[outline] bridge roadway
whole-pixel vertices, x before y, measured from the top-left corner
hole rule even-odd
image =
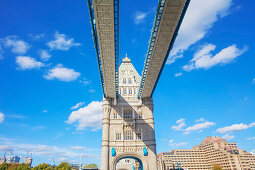
[[[118,93],[118,73],[119,61],[118,63],[119,57],[119,0],[92,0],[87,0],[88,4],[91,22],[92,27],[92,31],[97,57],[99,69],[101,80],[104,96],[105,97],[115,98]]]
[[[138,97],[139,99],[152,97],[154,91],[169,54],[172,48],[181,24],[190,1],[191,0],[159,0],[155,19],[152,31],[146,59],[145,60],[142,76],[138,93]],[[116,98],[118,94],[118,83],[119,51],[119,0],[87,0],[88,2],[95,48],[96,50],[104,97]]]
[[[169,54],[172,48],[182,21],[190,1],[191,0],[159,0],[157,11],[152,31],[149,45],[146,60],[145,58],[144,68],[142,73],[142,77],[138,94],[138,98],[145,98],[152,97],[154,91],[160,76]]]

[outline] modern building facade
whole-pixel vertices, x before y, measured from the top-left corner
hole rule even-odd
[[[133,159],[139,163],[141,169],[148,170],[157,170],[156,157],[156,149],[154,129],[153,106],[153,102],[151,98],[147,98],[140,100],[137,97],[140,84],[141,78],[132,64],[129,58],[125,57],[122,61],[122,63],[119,68],[119,94],[117,100],[115,101],[111,98],[103,98],[103,112],[102,147],[101,170],[117,170],[116,164],[123,159]]]
[[[208,137],[202,141],[200,145],[195,146],[191,149],[181,149],[173,150],[170,152],[163,152],[158,154],[157,158],[158,170],[169,170],[173,169],[177,167],[177,163],[181,165],[179,166],[184,169],[195,170],[211,170],[214,165],[219,165],[225,170],[255,170],[255,156],[250,153],[238,148],[236,143],[228,143],[226,140],[219,137]]]

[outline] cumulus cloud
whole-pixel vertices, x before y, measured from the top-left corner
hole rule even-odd
[[[71,146],[70,149],[75,150],[84,150],[88,148],[81,146],[80,146]]]
[[[230,140],[234,138],[235,136],[227,134],[224,134],[226,135],[222,136],[223,139]]]
[[[59,32],[56,32],[55,35],[55,40],[48,42],[47,44],[50,48],[52,50],[62,50],[66,51],[70,49],[71,47],[75,46],[79,46],[82,44],[74,42],[74,39],[72,38],[68,39],[65,34],[59,34]]]
[[[176,77],[178,77],[184,75],[182,74],[184,73],[180,72],[173,75]]]
[[[185,142],[175,143],[173,139],[170,139],[169,142],[169,146],[172,147],[178,147],[187,145],[189,143]]]
[[[176,61],[176,59],[184,57],[183,56],[183,52],[189,48],[189,47],[197,42],[206,36],[213,25],[217,20],[227,15],[229,11],[229,9],[231,5],[232,0],[192,0],[187,11],[183,21],[180,29],[175,43],[173,49],[170,54],[168,59],[167,64],[170,64]]]
[[[57,79],[61,81],[67,81],[65,82],[72,81],[73,81],[77,79],[80,75],[80,73],[75,71],[74,69],[65,68],[62,64],[58,64],[55,68],[50,69],[47,73],[47,74],[44,75],[44,78],[50,80]]]
[[[218,128],[217,131],[219,133],[228,133],[236,131],[244,130],[255,126],[255,122],[249,124],[247,124],[249,125],[241,123],[239,124],[234,124],[230,126],[227,126],[222,128]]]
[[[135,13],[135,17],[134,20],[135,24],[138,24],[143,23],[147,15],[147,13],[138,11]]]
[[[86,103],[84,102],[80,102],[75,105],[71,107],[71,110],[73,110],[77,109],[81,107]]]
[[[25,70],[37,69],[44,66],[45,65],[41,62],[37,61],[33,58],[29,56],[17,56],[16,59],[16,64],[18,65],[18,69]]]
[[[102,102],[96,101],[91,102],[91,103],[84,107],[72,112],[71,113],[66,123],[70,124],[77,123],[77,130],[82,130],[86,128],[91,128],[94,130],[96,130],[101,129],[102,123],[102,114],[103,116],[102,109]]]
[[[27,35],[33,40],[40,40],[41,39],[46,35],[42,33],[43,34],[34,34],[36,35],[32,34]]]
[[[46,61],[50,59],[51,58],[51,54],[48,54],[50,53],[46,50],[40,50],[38,51],[41,59],[42,60]]]
[[[197,119],[196,122],[205,122],[207,120],[204,118],[199,118],[201,119]]]
[[[30,46],[29,44],[22,40],[18,39],[18,37],[16,36],[9,36],[3,39],[0,40],[2,41],[4,46],[6,47],[10,47],[12,52],[16,54],[24,54],[29,50]]]
[[[188,64],[182,67],[186,71],[190,71],[194,69],[201,69],[199,68],[207,69],[213,66],[220,64],[226,64],[231,62],[236,58],[241,55],[246,51],[246,48],[242,49],[238,49],[235,44],[221,50],[220,52],[213,56],[213,55],[210,53],[216,49],[216,46],[212,44],[208,44],[201,48],[198,52],[196,52],[192,60],[190,60]]]
[[[175,126],[170,127],[174,130],[179,131],[177,130],[182,130],[182,128],[186,126],[185,119],[180,119],[175,122],[179,125]]]
[[[197,131],[201,132],[202,130],[211,127],[209,126],[214,126],[215,124],[214,122],[210,122],[208,121],[200,123],[198,123],[192,126],[188,126],[187,128],[182,128],[186,126],[187,126],[185,122],[185,119],[180,119],[175,122],[179,125],[175,126],[172,126],[171,128],[176,131],[182,131],[185,133],[183,134],[188,134],[192,132],[193,131]]]
[[[4,114],[0,112],[0,125],[4,120],[5,115]]]
[[[5,152],[12,152],[13,151],[12,147],[11,147],[8,145],[0,145],[0,151]]]
[[[248,138],[246,139],[248,140],[255,140],[255,137],[250,137]]]

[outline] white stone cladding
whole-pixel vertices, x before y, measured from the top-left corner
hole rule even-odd
[[[154,128],[153,107],[153,102],[151,98],[147,98],[140,100],[137,98],[137,94],[140,83],[141,78],[131,63],[130,59],[126,58],[122,62],[119,68],[119,95],[117,100],[115,101],[111,98],[104,98],[103,103],[103,122],[102,147],[101,170],[115,170],[116,163],[123,158],[129,157],[133,157],[140,160],[142,162],[144,170],[157,170],[156,159],[156,149]],[[148,152],[148,156],[144,156],[144,152],[143,150],[146,146]],[[112,156],[111,148],[114,148],[116,152],[116,156]]]

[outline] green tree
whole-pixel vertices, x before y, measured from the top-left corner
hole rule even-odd
[[[97,164],[91,163],[93,164],[89,164],[82,167],[84,168],[98,168]]]
[[[12,163],[8,168],[7,170],[30,170],[30,169],[29,165],[22,163],[21,164],[17,163]]]
[[[37,166],[32,168],[32,170],[44,170],[48,168],[50,166],[46,163],[44,163],[37,165]]]
[[[213,165],[213,166],[212,170],[223,170],[223,168],[219,165]]]
[[[9,163],[2,163],[4,164],[0,164],[0,170],[7,170],[9,166],[10,168],[11,164]]]
[[[71,166],[66,162],[62,162],[57,166],[54,168],[57,170],[71,170]]]

